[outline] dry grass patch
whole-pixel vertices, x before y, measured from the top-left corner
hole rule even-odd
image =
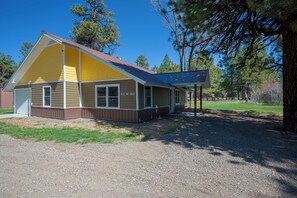
[[[23,128],[68,128],[83,129],[99,131],[105,133],[110,133],[108,132],[117,133],[122,133],[135,134],[144,138],[144,139],[148,139],[150,137],[154,137],[170,133],[176,132],[178,129],[183,128],[190,124],[189,120],[182,117],[175,117],[167,116],[162,118],[145,122],[139,123],[129,123],[121,122],[105,121],[88,119],[84,119],[66,120],[68,121],[61,120],[42,118],[37,117],[23,118],[15,118],[5,119],[1,121],[7,124],[14,125]]]

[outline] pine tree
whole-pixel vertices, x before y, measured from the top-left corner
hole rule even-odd
[[[6,55],[0,52],[0,87],[3,87],[4,85],[11,76],[15,70],[16,69],[16,65],[14,61],[13,61],[11,56],[10,55]]]
[[[144,55],[140,55],[140,57],[139,55],[135,62],[136,64],[137,65],[144,68],[148,69],[149,68],[149,64],[146,57]]]
[[[73,40],[78,43],[96,50],[110,54],[114,52],[115,48],[121,44],[118,42],[119,34],[117,27],[114,24],[114,19],[112,19],[113,13],[107,10],[106,6],[103,0],[85,0],[85,5],[79,4],[74,5],[70,8],[71,12],[77,16],[80,20],[74,19],[73,22],[74,26],[73,26],[71,35]]]
[[[30,52],[33,46],[34,45],[30,42],[23,42],[23,43],[20,49],[21,57],[20,65],[22,63],[23,61],[27,56]]]

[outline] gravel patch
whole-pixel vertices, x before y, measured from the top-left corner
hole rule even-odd
[[[0,191],[1,197],[136,197],[294,197],[297,193],[297,137],[291,134],[281,133],[278,129],[281,123],[277,120],[241,117],[234,115],[213,115],[209,114],[198,118],[187,118],[185,127],[175,133],[157,136],[145,142],[127,142],[115,144],[84,144],[70,144],[50,142],[36,142],[32,140],[25,140],[15,139],[6,135],[0,135]]]

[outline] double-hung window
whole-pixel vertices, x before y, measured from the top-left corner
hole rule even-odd
[[[99,108],[119,108],[119,85],[98,85],[94,88],[96,88],[96,107]]]
[[[180,104],[180,91],[179,90],[175,90],[175,102],[176,104]]]
[[[152,106],[152,87],[145,86],[144,97],[145,108],[153,107]]]
[[[51,107],[51,87],[49,86],[44,86],[43,89],[43,107]]]

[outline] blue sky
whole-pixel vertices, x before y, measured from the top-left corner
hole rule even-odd
[[[40,35],[42,30],[45,30],[69,39],[69,34],[72,28],[72,20],[75,16],[69,12],[69,7],[77,3],[82,3],[84,0],[42,0],[31,0],[29,1],[18,0],[14,1],[5,1],[1,2],[0,11],[1,24],[0,39],[0,51],[6,54],[11,54],[13,58],[18,64],[20,55],[19,51],[20,47],[25,40],[34,43]],[[166,52],[174,62],[178,63],[178,55],[168,40],[169,32],[162,21],[161,17],[156,13],[149,0],[127,0],[123,1],[113,0],[105,0],[108,9],[114,12],[115,25],[119,28],[120,36],[119,40],[123,45],[118,47],[114,55],[123,59],[129,62],[134,63],[136,59],[139,55],[145,55],[148,59],[150,66],[159,65],[162,61]]]

